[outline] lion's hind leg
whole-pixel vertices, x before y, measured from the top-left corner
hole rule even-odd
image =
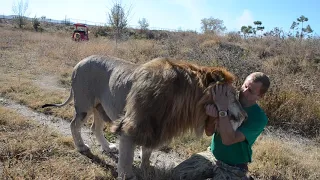
[[[81,112],[83,113],[76,112],[74,117],[70,125],[72,136],[77,149],[78,149],[79,152],[84,152],[89,151],[89,147],[86,145],[85,145],[81,136],[81,127],[85,121],[86,121],[88,117],[88,113],[86,112]]]
[[[92,132],[93,132],[101,146],[102,146],[102,150],[107,153],[112,152],[117,152],[117,148],[116,148],[115,144],[111,143],[108,142],[104,135],[103,131],[105,122],[111,122],[110,118],[107,115],[103,109],[103,108],[100,103],[99,105],[96,106],[93,111],[94,113],[94,119],[93,123],[91,127]]]

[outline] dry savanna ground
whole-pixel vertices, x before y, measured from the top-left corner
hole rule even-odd
[[[260,103],[265,110],[269,118],[270,129],[282,129],[284,133],[279,133],[274,130],[269,131],[259,138],[254,146],[254,156],[249,168],[251,172],[256,178],[265,179],[320,179],[320,140],[319,136],[320,118],[320,80],[320,39],[301,40],[291,39],[281,39],[274,37],[243,39],[233,33],[223,36],[196,34],[189,32],[170,33],[169,37],[161,40],[129,39],[119,42],[116,47],[115,41],[105,37],[91,37],[90,41],[78,43],[71,41],[70,30],[61,30],[39,33],[26,30],[21,31],[10,26],[0,23],[0,92],[2,97],[14,100],[37,111],[71,120],[73,113],[72,104],[60,109],[40,109],[41,105],[50,102],[62,102],[69,94],[70,75],[74,65],[82,59],[92,54],[111,55],[137,63],[144,62],[160,56],[164,56],[187,60],[204,65],[225,66],[239,78],[235,83],[238,88],[241,82],[251,71],[263,71],[270,75],[272,82],[272,87],[269,94]],[[63,137],[47,128],[38,125],[12,111],[0,106],[0,156],[3,172],[0,178],[7,179],[111,179],[113,171],[108,165],[96,163],[75,151],[71,137]],[[211,137],[204,137],[200,140],[195,140],[192,135],[186,135],[174,140],[170,145],[171,149],[180,153],[186,158],[192,154],[206,149],[210,145]],[[99,152],[92,152],[101,159],[109,158]],[[106,133],[107,138],[113,136]]]
[[[2,163],[0,179],[113,179],[113,176],[115,169],[107,164],[98,161],[95,163],[89,158],[78,153],[74,149],[72,138],[68,137],[64,137],[53,131],[49,127],[44,127],[24,117],[9,109],[0,106],[0,160]],[[106,159],[98,153],[96,153],[97,155],[96,159]]]

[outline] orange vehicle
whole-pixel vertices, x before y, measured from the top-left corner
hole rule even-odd
[[[89,39],[88,32],[88,28],[86,24],[79,23],[75,23],[75,25],[74,23],[75,29],[73,33],[72,38],[75,41],[88,41]]]

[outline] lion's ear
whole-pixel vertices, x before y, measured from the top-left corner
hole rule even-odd
[[[217,82],[217,78],[216,75],[211,72],[207,72],[205,76],[205,83],[206,81],[205,86],[207,87],[211,84]]]
[[[217,77],[218,80],[216,81],[220,82],[225,83],[226,80],[224,75],[221,71],[218,75],[218,79]]]
[[[232,83],[235,79],[234,73],[233,75],[232,73],[227,71],[226,69],[222,69],[220,73],[221,79],[222,80],[224,80],[221,82],[228,83]]]

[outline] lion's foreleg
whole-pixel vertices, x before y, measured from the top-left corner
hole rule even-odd
[[[118,166],[117,170],[119,179],[120,178],[126,179],[133,178],[134,180],[135,176],[133,173],[132,169],[134,154],[134,148],[135,146],[133,141],[132,138],[123,134],[123,135],[120,136],[119,149],[119,155]]]
[[[143,146],[142,145],[141,152],[141,159],[142,157],[141,166],[140,165],[141,169],[145,169],[149,167],[150,165],[150,158],[152,151],[152,149],[149,149]]]

